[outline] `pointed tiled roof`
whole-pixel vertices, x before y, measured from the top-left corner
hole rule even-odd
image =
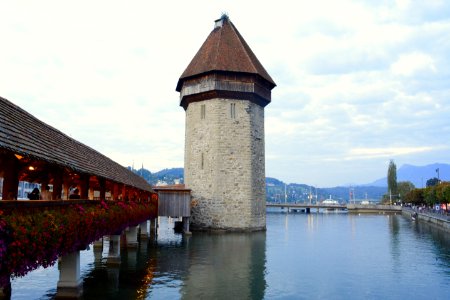
[[[216,20],[216,26],[210,34],[179,79],[176,90],[180,91],[182,87],[182,82],[186,79],[202,74],[214,71],[220,71],[246,73],[255,74],[259,75],[269,83],[272,87],[276,86],[275,82],[264,68],[236,28],[226,15],[223,15],[221,19]]]

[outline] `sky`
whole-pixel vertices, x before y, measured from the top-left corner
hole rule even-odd
[[[183,167],[185,112],[179,105],[179,94],[175,90],[179,78],[213,28],[215,19],[226,13],[278,86],[272,90],[272,101],[265,109],[266,176],[277,178],[287,183],[303,183],[321,187],[368,183],[386,176],[389,160],[393,160],[399,168],[402,164],[423,165],[450,162],[450,2],[442,0],[354,1],[262,1],[47,1],[0,1],[0,95],[73,138],[97,150],[124,166],[143,167],[153,172],[166,168]]]

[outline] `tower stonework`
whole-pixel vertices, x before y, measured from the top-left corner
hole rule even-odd
[[[193,229],[218,229],[244,231],[264,230],[266,226],[265,193],[264,108],[271,100],[271,90],[275,87],[275,83],[258,60],[228,17],[224,15],[216,22],[213,30],[179,79],[176,90],[180,92],[180,104],[186,111],[184,180],[186,187],[192,190],[193,202],[191,217],[191,225]]]

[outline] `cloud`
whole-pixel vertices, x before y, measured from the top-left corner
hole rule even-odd
[[[410,76],[417,74],[419,72],[431,72],[435,73],[437,70],[434,61],[430,56],[423,53],[413,52],[415,53],[402,54],[396,62],[391,65],[391,70],[395,75]]]
[[[386,158],[422,152],[432,151],[434,149],[431,147],[393,147],[389,148],[387,147],[385,148],[355,148],[350,150],[349,156],[345,158],[346,160],[359,159],[363,159],[379,157],[386,157]]]
[[[153,171],[167,167],[183,166],[184,150],[184,116],[175,87],[179,77],[212,29],[214,20],[225,10],[277,85],[272,94],[272,102],[266,108],[266,174],[291,182],[312,183],[325,186],[348,182],[369,182],[384,175],[390,158],[412,164],[424,164],[448,160],[450,128],[448,117],[450,113],[450,38],[450,5],[445,1],[284,1],[281,6],[259,1],[204,1],[199,4],[182,1],[153,4],[146,1],[127,3],[106,1],[65,3],[45,0],[25,4],[19,1],[1,4],[0,35],[2,39],[2,54],[0,58],[0,89],[1,95],[48,123],[124,165],[143,165]],[[258,14],[253,13],[257,4]]]

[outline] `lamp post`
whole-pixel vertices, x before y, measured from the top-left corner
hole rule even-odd
[[[392,196],[394,196],[398,197],[398,200],[399,198],[401,202],[400,195],[401,194],[398,194],[392,195],[390,188],[389,190],[390,204],[391,206],[392,204]]]

